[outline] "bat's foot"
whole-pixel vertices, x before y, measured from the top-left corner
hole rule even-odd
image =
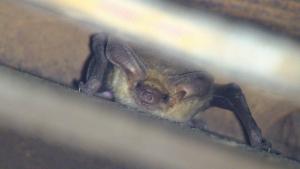
[[[114,96],[113,98],[113,93],[111,91],[107,91],[99,92],[98,91],[101,86],[100,82],[97,80],[94,81],[92,80],[86,83],[80,82],[79,85],[79,92],[82,92],[90,96],[95,96],[103,98],[109,100],[113,100]]]
[[[256,143],[256,145],[251,145],[260,150],[261,150],[269,152],[273,152],[278,153],[278,152],[273,150],[272,148],[272,144],[270,142],[263,138],[260,143]]]
[[[272,150],[272,144],[270,142],[263,138],[261,144],[260,145],[260,149],[264,150],[268,152],[271,152]]]
[[[101,86],[101,82],[99,80],[93,79],[88,81],[87,82],[87,83],[80,82],[79,85],[79,92],[82,92],[90,96],[91,96],[97,93],[97,92]]]
[[[251,146],[256,148],[262,150],[269,152],[272,150],[272,144],[264,138],[259,134],[257,132],[253,132],[250,134],[249,141]]]

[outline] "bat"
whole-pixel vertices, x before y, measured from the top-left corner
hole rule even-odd
[[[271,149],[271,144],[263,138],[261,131],[251,114],[244,95],[241,89],[237,84],[231,83],[222,85],[214,83],[213,77],[204,71],[191,71],[182,67],[168,63],[162,63],[159,59],[150,57],[142,57],[137,55],[132,48],[119,40],[104,33],[100,33],[92,35],[90,40],[91,54],[85,75],[85,79],[79,83],[79,91],[92,96],[98,96],[115,101],[143,112],[147,112],[168,120],[185,123],[193,126],[195,115],[211,107],[219,107],[233,112],[242,126],[248,144],[256,148],[266,150]]]

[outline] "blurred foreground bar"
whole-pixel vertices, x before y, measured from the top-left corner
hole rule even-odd
[[[164,50],[172,53],[176,59],[180,59],[191,65],[203,67],[232,75],[253,85],[260,85],[274,92],[279,92],[289,97],[294,100],[299,100],[300,90],[300,46],[299,42],[280,36],[263,31],[251,25],[246,25],[239,22],[231,22],[227,20],[198,11],[194,11],[190,9],[173,5],[172,3],[164,4],[154,1],[144,1],[128,0],[124,1],[114,0],[88,0],[84,1],[76,0],[26,0],[45,8],[53,10],[94,25],[105,26],[108,31],[114,32],[116,31],[130,37],[135,41],[142,41],[150,47],[149,42],[161,47]],[[271,3],[267,8],[263,8],[269,11],[268,16],[270,22],[277,19],[278,11],[277,6]],[[247,9],[254,12],[260,8],[245,4],[242,9],[247,13]],[[294,7],[287,6],[287,8],[297,12],[300,2],[293,1]],[[288,18],[292,11],[288,12],[281,11],[280,16],[285,14]],[[230,1],[230,4],[235,2],[239,1]]]
[[[0,126],[14,129],[22,133],[29,134],[42,138],[53,143],[57,143],[73,147],[90,153],[97,154],[122,161],[130,165],[139,166],[143,168],[186,169],[212,168],[217,169],[229,168],[234,169],[244,168],[245,169],[278,169],[299,168],[300,166],[295,162],[263,152],[251,151],[244,146],[231,142],[208,136],[199,131],[192,130],[163,120],[156,119],[151,116],[131,111],[117,104],[99,99],[84,96],[74,91],[38,78],[0,66],[0,75],[1,79],[0,88]]]

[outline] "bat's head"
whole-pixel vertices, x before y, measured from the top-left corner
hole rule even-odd
[[[203,106],[211,91],[212,85],[212,78],[203,72],[193,72],[174,75],[170,75],[162,70],[159,70],[154,67],[150,68],[145,66],[142,60],[135,54],[133,50],[117,41],[108,41],[106,49],[106,53],[108,60],[122,71],[125,77],[117,77],[122,79],[126,79],[126,85],[127,87],[117,85],[124,85],[124,82],[116,84],[118,88],[126,93],[123,97],[129,97],[127,98],[123,98],[125,105],[130,99],[130,104],[144,111],[147,111],[169,119],[180,121],[193,113]]]

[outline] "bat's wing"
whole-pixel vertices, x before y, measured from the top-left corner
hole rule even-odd
[[[266,141],[262,136],[261,131],[257,125],[251,114],[250,110],[248,106],[244,95],[241,89],[238,85],[231,83],[232,84],[222,85],[215,85],[215,90],[213,94],[213,97],[210,103],[210,106],[214,107],[213,106],[229,110],[233,112],[239,121],[243,128],[246,138],[251,146],[256,147],[263,149],[270,150],[271,148],[271,144]]]
[[[80,82],[79,86],[79,90],[89,95],[93,95],[97,93],[102,86],[105,73],[107,71],[108,61],[105,54],[105,49],[107,45],[107,40],[108,38],[106,34],[102,33],[103,34],[95,34],[91,36],[90,44],[91,50],[91,55],[89,59],[86,75],[85,83],[81,82]]]

